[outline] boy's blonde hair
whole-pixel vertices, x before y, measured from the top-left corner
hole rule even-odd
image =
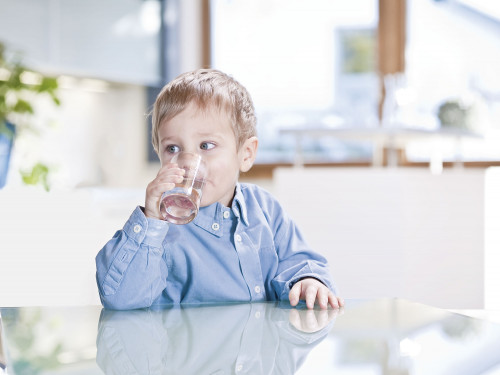
[[[202,110],[208,109],[211,105],[220,111],[224,111],[229,115],[238,148],[249,138],[256,135],[256,118],[252,100],[246,88],[230,76],[220,71],[212,69],[201,69],[181,74],[162,89],[155,102],[152,115],[152,143],[155,150],[159,155],[159,129],[162,123],[171,119],[184,110],[192,101]]]

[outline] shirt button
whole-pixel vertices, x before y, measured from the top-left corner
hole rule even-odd
[[[255,286],[255,288],[254,289],[257,294],[258,294],[262,291],[261,290],[260,286]]]
[[[135,233],[139,233],[142,229],[142,226],[137,224],[137,225],[134,226],[133,230]]]
[[[259,312],[258,310],[255,314],[255,318],[258,319],[260,318],[261,314],[260,310]]]
[[[229,211],[225,211],[223,214],[223,217],[226,219],[230,217],[230,213]]]
[[[235,237],[235,239],[237,242],[241,242],[242,241],[242,237],[240,235],[236,234]]]
[[[219,230],[220,227],[218,223],[213,223],[212,225],[212,229],[216,231]]]
[[[236,372],[239,372],[243,370],[243,366],[244,365],[240,364],[236,367]]]

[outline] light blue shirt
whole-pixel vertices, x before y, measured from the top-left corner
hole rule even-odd
[[[249,302],[272,300],[287,300],[291,286],[303,277],[316,277],[336,293],[328,271],[326,259],[309,248],[295,224],[286,214],[276,199],[263,189],[251,184],[237,184],[231,208],[217,203],[202,208],[191,224],[177,225],[146,217],[140,207],[136,208],[122,230],[118,231],[97,255],[96,260],[98,289],[104,307],[114,309],[132,309],[164,304],[188,303]]]

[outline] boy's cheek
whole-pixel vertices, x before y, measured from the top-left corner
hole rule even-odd
[[[213,203],[213,196],[212,189],[209,187],[205,186],[205,187],[202,191],[202,199],[201,197],[200,207],[203,207],[208,206]]]

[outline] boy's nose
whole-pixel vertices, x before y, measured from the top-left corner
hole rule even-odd
[[[201,155],[199,148],[183,148],[181,152],[186,153],[194,154],[199,155]]]

